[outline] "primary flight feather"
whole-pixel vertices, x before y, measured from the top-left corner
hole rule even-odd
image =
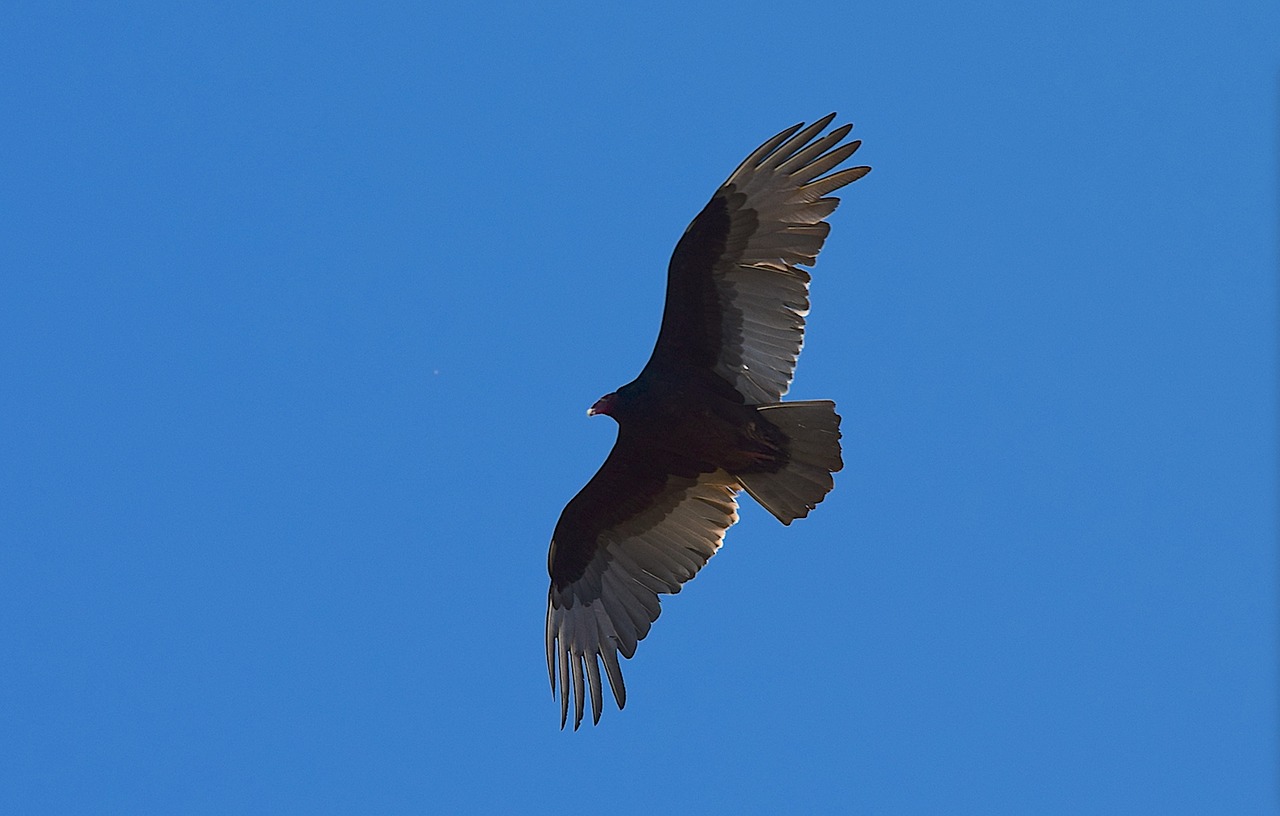
[[[853,127],[846,124],[820,136],[835,117],[834,113],[808,126],[797,124],[763,143],[732,173],[682,235],[670,262],[660,334],[650,359],[635,380],[598,400],[587,413],[612,416],[619,424],[618,440],[600,470],[564,509],[554,531],[548,558],[550,578],[546,631],[547,662],[553,693],[558,688],[563,728],[573,699],[575,730],[581,723],[588,694],[595,723],[603,708],[602,669],[620,709],[627,698],[618,657],[630,658],[660,612],[658,595],[677,593],[720,547],[727,529],[737,520],[736,494],[743,489],[784,524],[807,515],[834,486],[831,474],[842,469],[839,418],[831,400],[780,402],[790,385],[803,340],[810,274],[799,266],[813,266],[830,228],[825,220],[840,202],[829,194],[870,172],[866,166],[835,170],[861,146],[859,141],[842,143]]]

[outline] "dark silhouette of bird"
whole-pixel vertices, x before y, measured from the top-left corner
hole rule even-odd
[[[785,525],[808,514],[833,487],[832,474],[842,468],[838,414],[831,400],[780,402],[790,385],[803,340],[810,274],[800,266],[813,266],[830,228],[825,220],[840,202],[829,194],[870,172],[866,166],[835,170],[861,146],[859,141],[842,143],[853,127],[846,124],[820,136],[835,118],[834,113],[808,126],[796,124],[763,143],[742,162],[687,228],[671,257],[661,329],[652,356],[636,379],[597,401],[587,413],[611,416],[619,425],[616,443],[599,471],[565,507],[554,531],[547,563],[551,579],[546,626],[547,660],[553,694],[558,682],[562,729],[573,697],[575,730],[583,719],[585,695],[590,694],[593,723],[598,723],[602,708],[601,664],[619,709],[625,705],[626,693],[617,655],[630,659],[660,613],[659,595],[678,593],[717,550],[737,516],[736,494],[743,489]]]

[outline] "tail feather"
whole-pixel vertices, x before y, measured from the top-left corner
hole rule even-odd
[[[737,475],[743,487],[756,501],[786,525],[795,519],[807,516],[833,487],[832,474],[843,467],[840,444],[839,417],[831,400],[815,400],[756,406],[757,410],[771,423],[779,428],[789,439],[787,464],[775,472],[759,472]]]

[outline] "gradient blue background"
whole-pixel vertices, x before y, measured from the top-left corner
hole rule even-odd
[[[629,11],[592,4],[91,4],[10,2],[0,36],[0,702],[0,811],[7,813],[1139,813],[1277,813],[1277,178],[1280,12],[1274,3],[651,3]],[[833,110],[855,122],[872,175],[848,188],[815,276],[810,332],[792,398],[836,398],[844,416],[846,467],[819,512],[786,530],[748,501],[724,549],[666,610],[627,670],[631,703],[578,733],[561,732],[544,670],[545,549],[558,512],[607,454],[615,426],[583,414],[594,399],[635,376],[656,337],[667,257],[683,228],[741,157],[775,131]]]

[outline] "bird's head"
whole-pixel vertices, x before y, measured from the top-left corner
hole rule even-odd
[[[617,392],[612,392],[602,397],[593,404],[587,411],[587,416],[604,415],[614,416],[618,396]]]

